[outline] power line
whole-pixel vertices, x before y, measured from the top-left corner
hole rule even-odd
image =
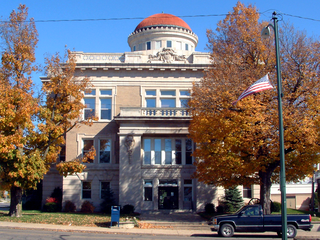
[[[53,20],[55,19],[47,20],[33,20],[33,22],[38,23],[61,22],[79,22],[98,21],[113,21],[132,20],[139,20],[147,18],[145,17],[133,17],[127,18],[129,17],[125,17],[123,18],[111,18],[91,19],[60,19]],[[230,13],[226,14],[208,14],[194,15],[190,15],[178,16],[176,17],[183,18],[188,18],[207,17],[217,17],[226,16],[230,14]],[[320,22],[320,20],[312,18],[299,16],[290,14],[282,13],[280,14],[285,15],[291,17],[303,19],[307,20]],[[1,21],[0,19],[0,22],[5,23],[10,21]],[[265,12],[261,13],[258,14],[264,14]],[[31,22],[29,21],[28,21],[26,22]]]

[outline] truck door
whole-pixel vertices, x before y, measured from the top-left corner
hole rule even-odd
[[[261,208],[260,206],[249,206],[239,213],[239,217],[237,227],[238,232],[239,231],[246,231],[255,232],[264,231],[263,226],[263,217],[262,213]]]

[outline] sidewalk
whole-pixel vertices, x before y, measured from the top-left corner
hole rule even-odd
[[[0,222],[0,227],[10,228],[29,229],[45,230],[58,231],[76,231],[91,232],[111,234],[137,234],[160,235],[166,235],[189,236],[217,236],[217,233],[211,231],[209,225],[207,230],[197,230],[175,229],[147,229],[133,228],[129,229],[114,227],[110,228],[96,227],[89,227],[60,225],[44,224],[25,223],[7,222]],[[320,239],[320,224],[315,224],[313,229],[309,232],[298,230],[297,237],[309,237],[306,239]],[[247,234],[252,236],[253,234],[262,235],[267,235],[271,236],[277,234],[272,232],[268,232],[266,233],[238,233],[245,236]]]

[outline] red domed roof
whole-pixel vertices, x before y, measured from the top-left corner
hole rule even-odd
[[[171,14],[161,13],[157,14],[155,14],[148,17],[142,21],[140,23],[135,29],[135,31],[142,28],[146,27],[155,26],[177,26],[185,28],[191,31],[192,31],[188,24],[180,18]]]

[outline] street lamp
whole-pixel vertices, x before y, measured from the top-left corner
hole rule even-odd
[[[262,33],[262,38],[267,39],[270,35],[270,28],[273,28],[275,37],[276,62],[277,76],[277,81],[278,101],[279,123],[279,132],[280,154],[280,179],[281,201],[281,208],[282,230],[282,239],[287,239],[287,224],[286,191],[286,182],[285,169],[284,146],[283,126],[282,105],[282,99],[283,95],[282,90],[281,74],[281,70],[279,52],[278,28],[278,21],[277,14],[278,13],[274,12],[272,17],[274,25],[270,24],[262,30],[261,35]]]

